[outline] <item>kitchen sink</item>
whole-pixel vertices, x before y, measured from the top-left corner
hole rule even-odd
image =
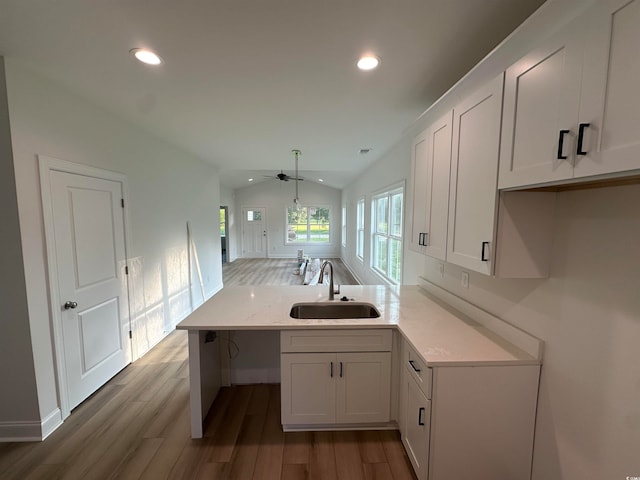
[[[374,305],[364,302],[328,302],[324,303],[316,302],[310,302],[306,303],[297,303],[291,306],[290,317],[298,319],[341,319],[364,318],[375,318],[380,317],[380,313]]]

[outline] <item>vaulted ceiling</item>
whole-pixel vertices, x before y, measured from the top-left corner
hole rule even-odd
[[[300,174],[311,181],[322,177],[327,185],[341,188],[387,151],[424,110],[543,3],[539,0],[279,0],[0,0],[0,52],[136,125],[220,167],[222,184],[232,187],[247,185],[247,178],[293,172],[294,160],[291,149],[301,149]],[[139,64],[128,52],[134,47],[152,48],[165,62],[157,67]],[[381,57],[378,69],[366,73],[355,68],[357,58],[367,51]],[[372,149],[366,156],[358,152],[361,148]]]

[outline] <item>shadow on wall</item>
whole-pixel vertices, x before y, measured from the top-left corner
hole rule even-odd
[[[174,329],[175,325],[186,317],[192,311],[189,284],[189,267],[188,252],[186,247],[174,247],[166,250],[162,259],[156,262],[150,262],[141,257],[130,259],[129,266],[129,275],[131,296],[129,300],[131,309],[133,342],[133,359],[139,358]],[[201,304],[205,299],[196,284],[196,279],[193,286],[194,308]]]

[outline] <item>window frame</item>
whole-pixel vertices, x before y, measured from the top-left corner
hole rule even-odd
[[[356,204],[356,243],[355,248],[356,254],[356,258],[364,263],[365,227],[365,196],[359,198]]]
[[[289,211],[296,207],[290,206],[285,206],[285,217],[284,240],[285,246],[325,246],[333,244],[333,215],[331,206],[327,205],[302,205],[300,209],[307,209],[307,241],[289,241],[289,237],[288,233],[289,229]],[[328,210],[328,221],[327,223],[329,231],[329,239],[325,242],[316,242],[309,240],[310,225],[314,225],[309,223],[310,218],[308,211],[311,208],[320,208]]]
[[[347,206],[343,204],[341,211],[341,241],[342,247],[347,248]]]
[[[402,279],[403,271],[402,267],[403,259],[404,235],[405,193],[404,185],[400,184],[389,188],[372,196],[371,201],[371,225],[370,232],[371,244],[370,267],[374,272],[390,284],[397,285],[402,284]],[[387,199],[386,217],[383,223],[386,223],[386,232],[378,230],[379,221],[378,214],[377,202],[383,199]],[[378,252],[378,238],[384,238],[386,242],[386,252],[385,257],[386,271],[377,266]],[[397,233],[392,232],[393,200],[399,194],[401,203],[400,208],[399,225],[397,225]],[[399,272],[396,279],[391,276],[392,262],[392,245],[397,242],[399,243],[398,253],[400,257],[397,267]]]

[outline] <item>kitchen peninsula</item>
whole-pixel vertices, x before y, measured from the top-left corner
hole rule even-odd
[[[374,348],[370,350],[387,350],[390,357],[388,388],[390,399],[383,428],[399,428],[407,451],[419,478],[426,478],[426,469],[430,468],[434,478],[442,478],[464,467],[450,449],[466,453],[466,465],[474,464],[477,471],[496,472],[491,457],[493,450],[510,473],[506,478],[527,478],[531,461],[537,392],[542,348],[540,341],[424,280],[420,286],[343,286],[339,297],[375,305],[381,314],[376,318],[340,319],[294,319],[288,313],[295,302],[327,302],[327,286],[253,286],[224,288],[182,321],[176,328],[188,330],[192,437],[202,437],[203,421],[221,385],[221,350],[227,346],[218,338],[224,331],[247,330],[278,330],[282,338],[311,337],[320,333],[326,341],[366,332],[370,339],[374,332],[385,332],[390,341],[387,348]],[[302,344],[302,350],[292,349],[281,341],[282,358],[295,352],[337,352],[335,359],[327,360],[327,377],[343,380],[341,352],[369,350],[366,346],[350,350],[339,344],[334,350],[310,349]],[[332,429],[331,425],[286,425],[290,429]],[[381,428],[381,424],[343,425],[336,420],[336,428]],[[485,445],[481,451],[474,447],[478,442]]]

